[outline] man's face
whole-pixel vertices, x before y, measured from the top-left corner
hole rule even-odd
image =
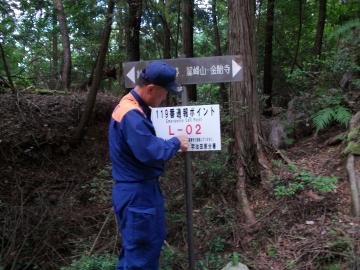
[[[148,84],[149,89],[148,94],[149,92],[148,99],[148,105],[152,107],[157,107],[166,99],[168,91],[164,88],[163,87],[151,84],[149,86]]]

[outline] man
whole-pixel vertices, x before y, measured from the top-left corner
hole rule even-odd
[[[179,88],[175,82],[176,70],[171,66],[160,61],[153,61],[142,72],[135,88],[130,93],[123,97],[113,112],[109,128],[109,137],[110,155],[112,162],[112,175],[115,182],[113,186],[113,205],[119,229],[122,236],[122,249],[116,269],[132,270],[158,270],[160,252],[165,236],[164,203],[158,180],[164,170],[164,162],[174,156],[179,150],[186,151],[188,146],[188,137],[180,136],[165,140],[157,137],[151,120],[151,107],[157,107],[165,100],[168,92],[177,93]]]

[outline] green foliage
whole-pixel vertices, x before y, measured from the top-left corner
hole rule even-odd
[[[110,166],[106,166],[95,175],[93,179],[89,182],[81,186],[81,188],[86,190],[89,194],[90,195],[88,200],[91,201],[99,203],[99,202],[106,203],[110,202],[111,200],[111,189],[112,181],[111,172],[111,168]]]
[[[336,188],[337,178],[332,176],[316,176],[308,171],[304,170],[299,170],[295,164],[291,163],[288,166],[288,170],[293,173],[297,177],[292,182],[284,184],[279,176],[275,175],[271,176],[271,180],[275,182],[274,195],[281,197],[290,197],[296,194],[298,191],[306,189],[311,189],[321,193],[326,193],[334,191]],[[277,161],[273,161],[273,163],[277,164],[276,166],[280,167],[284,166],[281,162]]]
[[[223,256],[219,254],[212,253],[207,252],[205,255],[204,259],[197,262],[197,266],[196,268],[200,270],[204,270],[221,269],[224,265],[226,261],[225,260]]]
[[[215,237],[209,241],[208,246],[209,250],[216,253],[216,252],[220,252],[224,250],[225,245],[225,241],[221,236],[217,236]]]
[[[278,252],[277,247],[274,245],[272,244],[268,246],[266,252],[269,257],[275,258],[277,256]]]
[[[336,122],[345,126],[347,126],[349,122],[351,119],[352,115],[349,109],[345,107],[341,106],[336,106],[338,107],[332,108],[328,107],[321,110],[312,115],[312,119],[317,131],[317,132],[321,130],[326,128],[330,123],[335,122]]]
[[[341,270],[343,269],[341,265],[338,263],[333,263],[335,264],[330,264],[322,266],[320,270]]]
[[[185,265],[186,263],[186,255],[171,247],[172,246],[165,245],[167,246],[164,246],[161,253],[160,264],[160,270],[176,270],[180,268],[180,265]]]
[[[282,197],[290,197],[294,195],[298,190],[304,189],[304,185],[302,183],[298,182],[293,182],[295,183],[290,183],[288,186],[282,185],[277,186],[274,190],[274,194],[277,196]]]
[[[95,255],[87,256],[84,255],[79,259],[72,262],[70,266],[60,268],[62,269],[60,270],[113,270],[115,267],[116,263],[118,259],[117,256],[111,255]]]

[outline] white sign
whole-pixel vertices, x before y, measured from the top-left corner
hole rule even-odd
[[[208,151],[221,150],[220,118],[220,111],[218,103],[213,105],[185,106],[152,108],[151,119],[155,128],[156,135],[164,139],[169,139],[175,136],[182,135],[188,136],[189,140],[189,146],[188,151]]]

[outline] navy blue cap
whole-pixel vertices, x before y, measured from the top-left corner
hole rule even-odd
[[[160,61],[153,61],[144,69],[142,71],[140,75],[139,82],[142,84],[154,84],[160,86],[164,88],[168,91],[175,94],[179,94],[183,89],[175,82],[176,76],[176,69],[172,66],[164,62]]]

